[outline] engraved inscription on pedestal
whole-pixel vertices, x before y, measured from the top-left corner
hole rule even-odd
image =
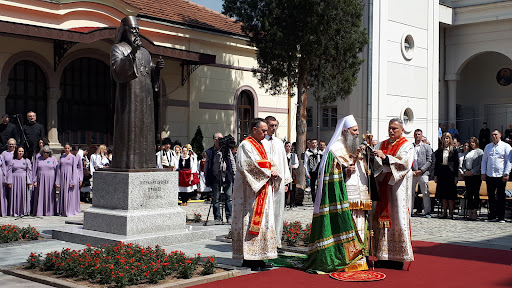
[[[169,184],[169,180],[140,180],[139,185],[142,191],[145,191],[142,198],[142,207],[151,207],[157,203],[154,202],[160,202],[167,196],[171,193],[166,193],[165,187]]]
[[[178,199],[178,190],[177,192],[178,183],[177,172],[166,171],[162,171],[145,173],[141,172],[134,173],[128,172],[120,172],[100,171],[94,175],[94,188],[93,207],[99,208],[129,210],[136,209],[152,209],[177,207]]]
[[[120,172],[100,171],[95,173],[93,206],[84,212],[84,228],[92,230],[123,235],[135,235],[147,233],[158,233],[185,229],[186,212],[178,206],[178,177],[176,172],[166,171],[161,170],[156,172]]]

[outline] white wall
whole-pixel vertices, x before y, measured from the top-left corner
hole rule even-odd
[[[384,0],[382,1],[373,1],[373,47],[372,56],[373,60],[372,69],[372,97],[371,132],[376,139],[383,140],[388,137],[387,129],[389,120],[395,117],[400,117],[406,108],[412,109],[414,114],[414,120],[405,136],[412,140],[414,129],[421,128],[428,139],[437,139],[438,107],[439,39],[439,25],[438,16],[440,3],[436,0]],[[362,65],[357,84],[351,96],[346,100],[337,101],[335,105],[338,109],[338,119],[350,114],[354,115],[362,132],[367,132],[367,74],[368,64],[366,60]],[[308,98],[308,106],[313,108],[313,127],[308,132],[308,138],[317,138],[329,141],[335,129],[317,128],[319,121],[321,125],[321,108],[317,118],[316,103],[312,97]],[[403,34],[412,34],[415,44],[415,50],[412,59],[406,60],[402,54],[401,46]],[[368,1],[366,3],[364,25],[368,26],[367,13]],[[432,141],[433,146],[437,147],[437,141]],[[366,58],[366,48],[362,56]]]
[[[459,14],[455,13],[454,25],[446,27],[445,47],[446,55],[445,62],[446,74],[444,80],[456,80],[455,96],[448,91],[440,97],[446,98],[448,103],[454,96],[458,107],[457,126],[463,140],[471,136],[477,136],[483,121],[489,122],[489,128],[505,129],[508,121],[505,117],[501,123],[497,123],[489,114],[502,113],[495,110],[500,106],[505,107],[512,104],[510,97],[512,90],[512,86],[500,86],[496,81],[496,75],[499,70],[506,67],[511,68],[512,50],[512,20],[499,20],[499,17],[494,17],[498,20],[483,22],[481,18],[474,16],[472,24],[457,25]],[[453,119],[454,111],[448,110],[447,114]],[[481,17],[490,17],[487,13],[481,12]],[[503,1],[495,5],[506,3],[510,4],[512,1]],[[441,81],[440,85],[445,85]]]
[[[437,139],[438,107],[438,54],[439,33],[438,22],[439,2],[432,0],[418,0],[414,1],[400,0],[374,2],[374,23],[373,80],[372,91],[373,95],[372,126],[372,133],[380,140],[387,139],[387,126],[390,119],[396,117],[402,118],[403,111],[407,108],[413,109],[414,119],[405,135],[408,139],[413,140],[413,131],[418,128],[422,129],[427,139]],[[415,46],[412,59],[406,59],[401,51],[402,37],[409,34],[413,37]]]
[[[462,106],[465,112],[464,115],[459,115],[457,124],[462,140],[466,140],[473,135],[477,137],[483,121],[487,121],[491,129],[497,128],[503,132],[507,125],[505,120],[501,123],[493,121],[486,110],[491,107],[490,112],[498,113],[496,108],[500,106],[505,106],[512,103],[510,97],[512,94],[512,85],[504,86],[499,85],[496,80],[496,75],[501,68],[512,68],[512,60],[506,56],[502,54],[494,52],[489,52],[480,55],[472,59],[463,69],[460,74],[460,79],[457,84],[457,104]]]

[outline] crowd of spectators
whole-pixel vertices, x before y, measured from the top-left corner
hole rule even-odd
[[[64,144],[62,155],[54,156],[45,135],[43,125],[37,123],[35,112],[28,112],[26,124],[18,127],[11,123],[9,115],[3,115],[0,125],[0,208],[0,216],[19,216],[26,215],[49,216],[55,215],[70,216],[80,213],[80,199],[84,200],[84,192],[90,192],[93,184],[92,178],[96,170],[108,168],[112,160],[113,151],[105,145],[99,145],[90,157],[87,146],[78,147]],[[411,212],[416,208],[416,213],[431,219],[431,203],[428,186],[429,180],[436,182],[435,197],[441,204],[442,211],[439,217],[443,219],[453,219],[456,203],[461,202],[460,211],[467,210],[468,220],[476,220],[481,204],[480,193],[482,182],[486,182],[489,211],[486,220],[504,222],[506,198],[512,195],[507,196],[506,186],[511,168],[512,156],[510,144],[512,140],[512,124],[502,134],[498,129],[490,130],[484,122],[478,138],[472,137],[464,142],[459,141],[459,132],[452,122],[449,129],[445,125],[439,124],[439,148],[434,152],[420,128],[414,131],[415,160],[413,166],[413,198]],[[156,167],[179,172],[179,197],[183,206],[191,199],[212,199],[215,224],[221,223],[220,202],[224,203],[226,219],[230,221],[232,210],[231,203],[237,146],[231,136],[225,137],[220,133],[215,133],[213,137],[214,145],[198,155],[190,144],[183,145],[180,141],[173,141],[165,137],[156,151]],[[303,155],[296,155],[295,143],[284,142],[289,167],[293,180],[286,189],[286,204],[290,209],[303,203],[303,195],[297,195],[297,173],[300,158],[304,160],[306,187],[310,187],[311,199],[315,198],[319,164],[326,146],[325,140],[307,139],[306,150]],[[464,180],[464,190],[457,186],[459,180]],[[415,193],[418,186],[421,198]],[[378,140],[374,140],[370,145],[375,146]]]
[[[477,220],[479,210],[482,203],[480,196],[481,187],[484,180],[486,185],[488,212],[486,220],[496,222],[504,223],[506,198],[512,196],[505,193],[512,194],[506,188],[511,168],[512,156],[510,142],[512,138],[512,125],[508,124],[508,128],[503,134],[497,129],[490,130],[485,121],[477,137],[473,136],[463,143],[459,139],[459,132],[451,122],[451,128],[446,131],[446,125],[439,124],[439,149],[433,153],[432,162],[434,166],[434,180],[437,184],[436,189],[436,198],[442,201],[443,214],[439,217],[453,219],[456,199],[461,199],[460,214],[463,215],[467,209],[468,220]],[[464,181],[463,189],[458,188],[457,184],[460,179]]]

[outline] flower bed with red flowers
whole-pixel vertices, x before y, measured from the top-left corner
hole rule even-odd
[[[194,218],[193,222],[198,223],[202,220],[202,217],[200,213],[194,213]]]
[[[298,221],[292,222],[287,222],[285,221],[283,225],[282,242],[289,246],[307,246],[309,242],[311,231],[311,224],[307,224],[303,229],[302,223]]]
[[[29,225],[28,227],[21,227],[14,225],[7,224],[0,227],[0,243],[7,243],[15,241],[26,240],[38,240],[40,233],[33,227]]]
[[[125,287],[130,285],[147,284],[153,284],[165,279],[174,278],[188,279],[194,276],[214,274],[216,262],[214,257],[201,258],[200,253],[191,258],[180,251],[167,252],[159,246],[153,248],[119,242],[115,245],[107,246],[100,248],[95,248],[88,245],[84,250],[70,250],[69,248],[49,253],[44,257],[40,254],[31,253],[27,260],[27,269],[38,269],[42,271],[53,271],[54,274],[72,278],[78,281],[85,280],[93,284],[107,285],[117,287]]]

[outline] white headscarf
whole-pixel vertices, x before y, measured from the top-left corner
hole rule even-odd
[[[348,129],[357,125],[358,125],[353,115],[349,115],[339,120],[337,124],[336,129],[328,145],[324,151],[320,164],[319,169],[318,183],[318,187],[314,204],[314,213],[319,213],[320,202],[321,202],[323,192],[324,172],[327,158],[332,146],[341,136],[343,130]]]

